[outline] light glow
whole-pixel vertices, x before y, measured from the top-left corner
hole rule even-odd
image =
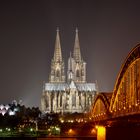
[[[106,140],[106,128],[103,126],[98,126],[97,131],[97,140]]]
[[[9,113],[10,117],[11,116],[15,115],[15,112],[10,110]]]
[[[71,136],[76,134],[76,133],[73,129],[69,129],[68,131],[68,135]]]

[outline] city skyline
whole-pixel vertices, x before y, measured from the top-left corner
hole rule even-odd
[[[59,26],[63,56],[66,64],[69,53],[73,49],[75,33],[75,28],[78,27],[81,50],[83,58],[87,63],[87,81],[94,82],[97,80],[100,91],[112,91],[114,87],[119,70],[127,55],[136,44],[140,42],[140,24],[139,15],[140,11],[139,6],[140,2],[136,1],[135,2],[131,1],[124,2],[120,1],[109,1],[103,2],[87,0],[89,1],[68,1],[60,0],[59,2],[55,0],[41,1],[13,1],[2,1],[0,5],[0,16],[1,20],[0,27],[0,54],[1,58],[0,61],[1,65],[0,74],[0,103],[8,103],[15,99],[18,100],[22,99],[24,104],[28,106],[40,106],[40,99],[43,87],[43,81],[47,82],[48,80],[50,69],[50,62],[54,52],[56,29]]]

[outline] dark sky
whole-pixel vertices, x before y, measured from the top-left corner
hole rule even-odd
[[[99,89],[101,91],[112,91],[121,66],[126,56],[135,45],[140,42],[140,0],[109,0],[55,0],[16,0],[1,0],[0,3],[0,73],[0,103],[9,103],[14,99],[18,100],[21,99],[26,106],[40,106],[40,99],[42,92],[43,81],[48,81],[48,75],[50,71],[50,62],[53,55],[55,37],[56,35],[56,28],[59,26],[61,38],[61,44],[63,52],[63,56],[65,59],[65,64],[67,63],[67,59],[69,55],[69,52],[73,50],[74,39],[75,35],[75,28],[78,27],[81,47],[81,51],[83,58],[87,63],[87,81],[91,82],[98,81]]]

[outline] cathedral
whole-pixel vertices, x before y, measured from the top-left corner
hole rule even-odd
[[[65,69],[64,60],[62,56],[60,38],[59,31],[57,28],[54,55],[51,62],[51,68],[49,78],[49,82],[44,84],[43,91],[41,99],[41,108],[42,112],[47,113],[72,113],[76,112],[79,113],[88,112],[92,103],[94,97],[97,91],[97,88],[95,83],[87,83],[86,78],[86,63],[83,59],[81,55],[79,39],[78,34],[78,29],[76,29],[75,41],[74,46],[73,53],[69,55],[68,63],[67,74],[65,74]]]

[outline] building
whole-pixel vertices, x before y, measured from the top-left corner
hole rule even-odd
[[[78,34],[78,30],[76,28],[76,33],[74,47],[73,54],[70,53],[70,58],[69,56],[68,62],[67,77],[65,74],[64,60],[62,56],[60,40],[59,30],[57,30],[56,37],[55,45],[54,56],[51,62],[51,71],[49,77],[49,83],[45,83],[42,96],[41,99],[41,108],[42,112],[48,113],[52,112],[57,113],[70,113],[79,112],[77,113],[87,112],[90,108],[92,101],[97,90],[96,89],[96,84],[94,83],[87,83],[86,80],[86,62],[82,59]]]

